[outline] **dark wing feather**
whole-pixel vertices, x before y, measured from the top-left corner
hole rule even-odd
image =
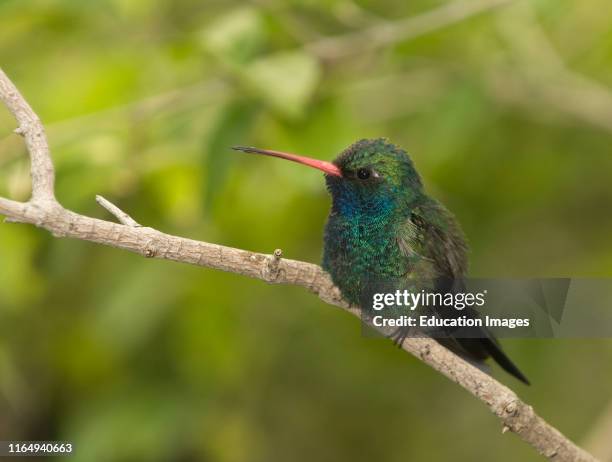
[[[467,272],[467,245],[460,227],[452,214],[437,201],[430,199],[414,208],[408,220],[402,225],[398,235],[398,244],[403,253],[412,262],[409,266],[412,270],[408,276],[437,280],[436,289],[443,292],[464,290],[463,279]],[[481,362],[490,356],[506,371],[528,385],[528,380],[504,353],[497,341],[486,328],[476,328],[478,332],[474,332],[474,338],[456,338],[451,335],[435,338],[439,343],[472,362]],[[456,310],[439,310],[437,314],[445,316],[457,316],[461,315],[478,316],[476,312],[468,308],[460,312]]]

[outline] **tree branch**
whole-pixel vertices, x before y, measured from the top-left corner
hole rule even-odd
[[[551,42],[538,19],[532,3],[526,2],[516,2],[500,16],[497,23],[500,34],[507,44],[512,56],[517,62],[518,66],[493,69],[489,74],[489,87],[494,94],[507,103],[535,107],[553,108],[574,118],[591,124],[612,133],[612,91],[603,84],[570,69],[565,63]]]
[[[18,202],[0,197],[0,213],[12,221],[34,224],[51,232],[54,236],[80,239],[134,252],[149,258],[166,259],[239,274],[276,284],[287,284],[301,286],[316,294],[325,302],[342,308],[356,316],[360,315],[359,309],[346,303],[328,275],[318,265],[282,258],[279,249],[272,256],[166,234],[149,227],[143,227],[116,206],[99,196],[96,200],[119,220],[120,224],[88,217],[63,208],[54,197],[54,171],[47,142],[41,122],[4,72],[0,68],[0,98],[15,117],[19,125],[18,132],[24,136],[31,161],[32,197],[28,202]],[[491,411],[501,419],[504,432],[509,430],[517,434],[541,454],[556,461],[596,461],[591,455],[577,446],[536,414],[532,407],[521,401],[514,392],[429,338],[410,338],[403,341],[402,348],[465,389],[488,406]]]
[[[38,117],[13,84],[0,69],[0,98],[18,122],[18,127],[14,132],[23,136],[31,159],[32,193],[31,202],[55,202],[54,189],[54,170],[44,129]]]
[[[468,18],[508,4],[514,0],[455,0],[437,8],[418,15],[391,22],[385,22],[354,32],[347,33],[336,37],[328,37],[306,44],[305,49],[322,59],[332,61],[352,55],[359,54],[415,37],[423,35],[427,33],[462,21]]]

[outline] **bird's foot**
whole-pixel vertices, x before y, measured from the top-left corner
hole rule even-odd
[[[386,337],[391,339],[393,342],[393,344],[399,348],[401,348],[405,339],[408,337],[409,330],[405,327],[400,327],[395,330],[386,336]]]

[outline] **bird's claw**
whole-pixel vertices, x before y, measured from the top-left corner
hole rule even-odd
[[[404,327],[400,327],[395,330],[386,336],[386,337],[391,339],[393,342],[393,344],[399,348],[401,348],[405,339],[408,337],[408,329]]]

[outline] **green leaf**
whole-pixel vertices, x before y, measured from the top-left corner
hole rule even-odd
[[[315,91],[321,76],[321,70],[319,62],[313,57],[302,51],[276,53],[257,60],[246,68],[246,77],[248,82],[271,106],[285,115],[294,118],[302,117]]]
[[[261,49],[265,40],[265,27],[260,13],[254,8],[246,7],[233,10],[214,22],[202,35],[202,41],[205,48],[218,59],[230,66],[239,66],[250,62]]]

